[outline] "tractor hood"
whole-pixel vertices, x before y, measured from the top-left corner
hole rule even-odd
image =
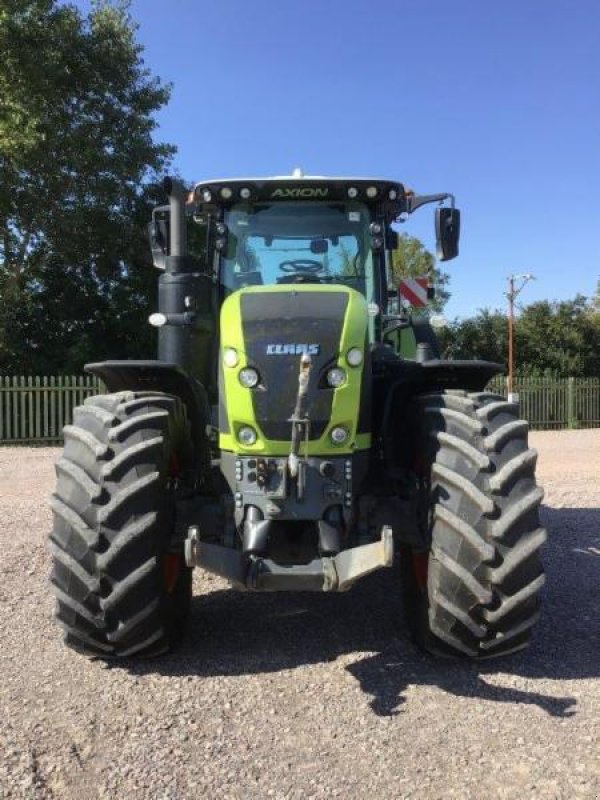
[[[306,441],[303,450],[307,455],[344,454],[370,446],[367,375],[365,368],[367,324],[367,303],[360,293],[341,285],[300,284],[296,285],[255,286],[242,289],[228,297],[221,309],[220,398],[220,445],[222,449],[247,454],[254,452],[283,456],[289,452],[292,432],[292,418],[298,394],[300,366],[303,355],[310,355],[310,371],[308,384]],[[256,443],[240,442],[239,430],[248,426],[256,432]],[[334,443],[331,436],[332,429],[341,427],[348,433],[344,442]],[[329,385],[328,374],[336,367],[336,386]],[[248,367],[251,381],[256,380],[256,385],[248,387]]]

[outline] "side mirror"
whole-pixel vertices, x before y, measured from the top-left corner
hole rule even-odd
[[[165,259],[169,252],[169,222],[168,213],[161,217],[155,216],[152,222],[148,223],[148,238],[150,242],[150,249],[152,252],[152,262],[157,269],[165,269],[166,265]]]
[[[436,248],[437,256],[440,261],[446,261],[455,258],[458,254],[459,250],[458,246],[459,242],[460,228],[460,210],[449,207],[440,207],[436,209],[435,217],[436,239]]]

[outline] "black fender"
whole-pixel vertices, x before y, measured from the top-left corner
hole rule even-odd
[[[491,378],[506,371],[502,364],[479,360],[447,360],[436,358],[422,362],[402,360],[389,348],[378,348],[374,356],[377,363],[378,405],[380,413],[375,415],[374,422],[379,418],[376,433],[383,450],[384,460],[389,470],[408,454],[398,452],[398,442],[409,442],[411,437],[409,415],[411,401],[416,395],[447,390],[483,391]]]
[[[206,453],[207,443],[207,426],[210,420],[210,410],[206,389],[199,381],[175,364],[153,360],[144,361],[125,360],[97,362],[85,365],[85,371],[99,377],[111,393],[125,390],[159,392],[179,397],[186,407],[190,423],[193,442],[197,454]]]
[[[410,362],[411,370],[398,370],[396,380],[401,383],[417,384],[419,391],[439,391],[447,389],[463,389],[467,391],[482,391],[490,380],[496,375],[501,374],[505,371],[504,366],[498,363],[479,360],[450,360],[435,358],[419,363]]]

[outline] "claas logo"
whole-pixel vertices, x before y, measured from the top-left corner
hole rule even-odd
[[[289,344],[268,344],[266,350],[266,355],[318,355],[320,350],[320,344]]]

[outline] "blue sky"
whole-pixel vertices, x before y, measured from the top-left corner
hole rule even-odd
[[[595,0],[506,0],[496,4],[479,0],[368,2],[361,0],[218,0],[134,0],[132,7],[149,70],[174,84],[170,105],[159,115],[159,137],[178,146],[175,167],[189,182],[210,177],[286,174],[299,165],[309,174],[373,176],[397,178],[421,193],[452,191],[463,214],[460,258],[445,265],[452,276],[448,316],[467,315],[484,306],[503,307],[508,273],[534,272],[538,280],[525,288],[520,300],[559,299],[594,293],[600,273],[598,254],[600,167],[600,4]],[[434,247],[432,206],[419,210],[403,229]]]

